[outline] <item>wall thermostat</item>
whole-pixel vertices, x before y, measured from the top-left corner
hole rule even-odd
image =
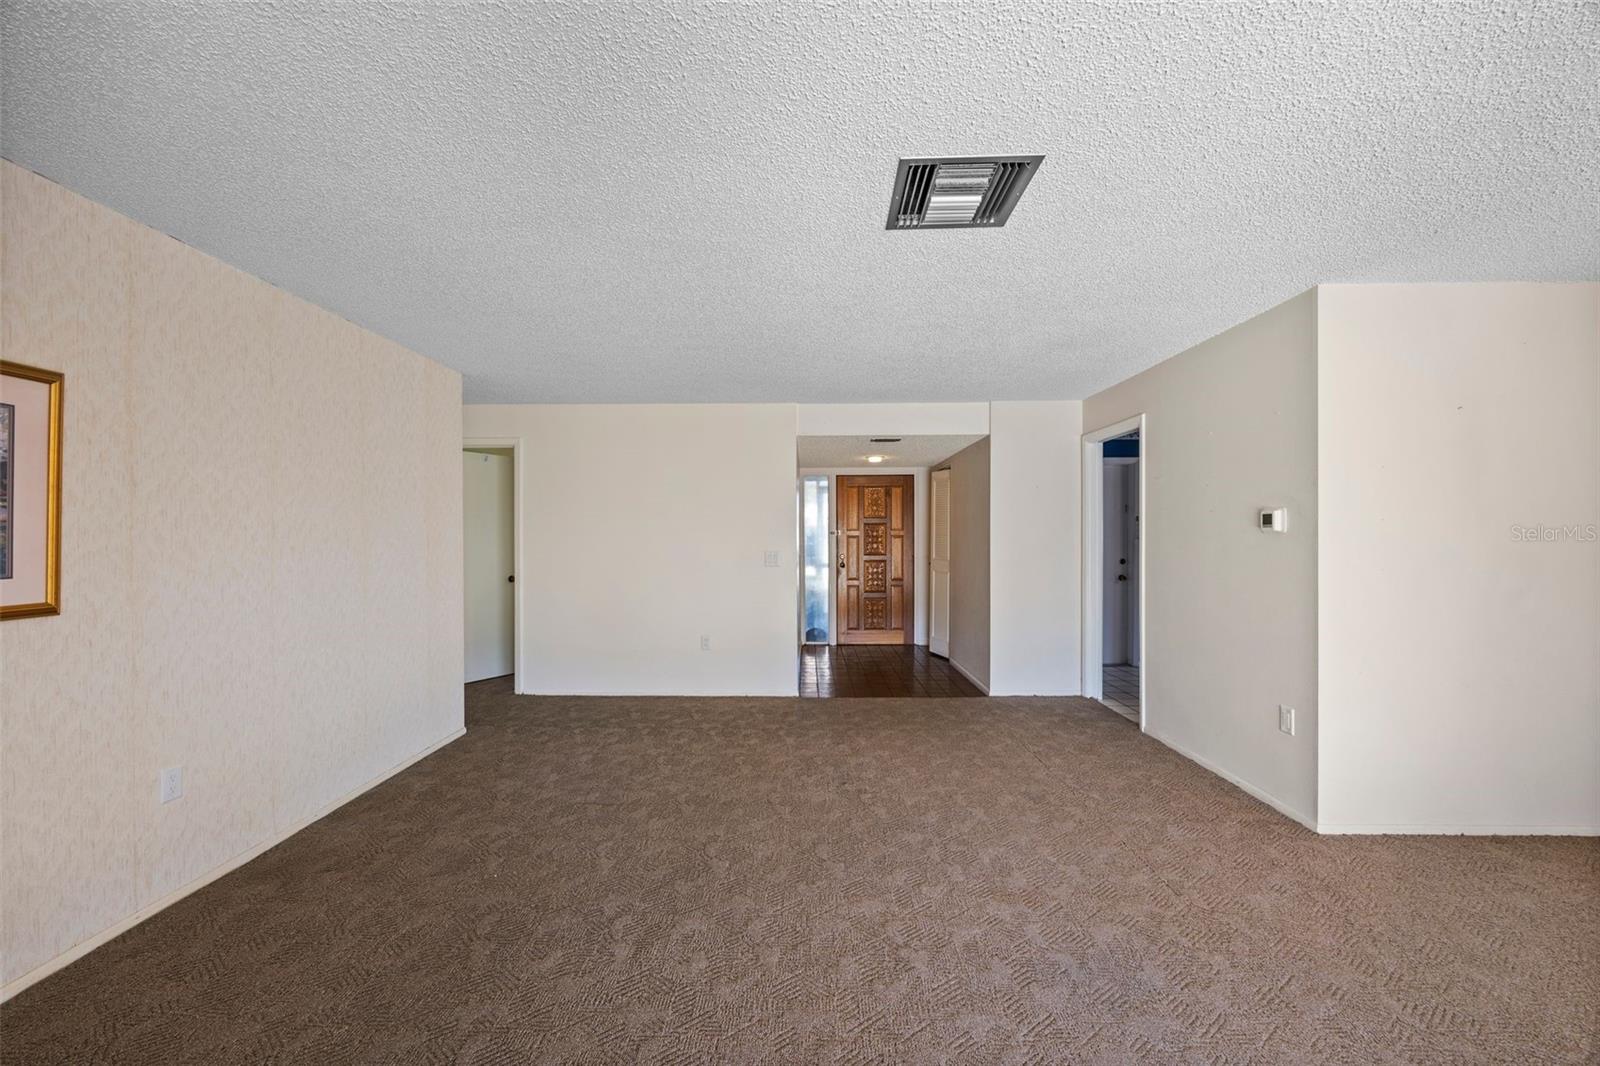
[[[1283,508],[1268,510],[1260,510],[1259,515],[1259,527],[1262,531],[1281,532],[1287,531],[1287,510]]]

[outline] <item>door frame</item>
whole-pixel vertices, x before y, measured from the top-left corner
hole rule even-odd
[[[937,605],[935,593],[940,572],[936,568],[938,563],[936,549],[938,532],[935,507],[936,487],[942,475],[946,505],[946,540],[951,540],[953,520],[953,476],[949,465],[930,469],[928,475],[927,507],[928,513],[927,538],[928,555],[927,610],[928,619],[927,632],[929,653],[949,660],[950,595],[952,578],[949,558],[944,559],[945,594],[942,601],[945,613],[944,647],[942,651],[935,650]],[[946,545],[948,553],[950,545]]]
[[[840,525],[838,504],[842,497],[839,483],[841,479],[850,479],[870,485],[874,481],[882,482],[885,486],[902,485],[905,490],[902,512],[904,555],[902,584],[905,598],[902,621],[902,639],[898,641],[851,641],[852,644],[888,646],[914,646],[915,642],[917,612],[915,569],[918,557],[915,544],[917,507],[915,474],[875,470],[869,467],[862,473],[851,472],[834,475],[831,502],[835,518],[832,547],[833,554],[843,550],[843,531]],[[835,567],[833,575],[834,622],[837,632],[830,632],[830,643],[841,644],[844,629],[839,619],[845,614],[839,596],[842,579],[839,568]]]
[[[1148,570],[1146,566],[1149,516],[1146,493],[1149,451],[1146,414],[1142,413],[1082,434],[1082,506],[1082,623],[1081,642],[1082,694],[1089,699],[1103,700],[1104,546],[1104,441],[1139,431],[1139,461],[1136,487],[1141,526],[1138,538],[1137,625],[1141,664],[1139,669],[1140,731],[1147,731],[1149,711],[1148,694],[1148,644],[1146,639]]]
[[[829,498],[828,532],[830,540],[830,559],[836,558],[838,527],[837,499],[838,494],[837,477],[871,473],[883,475],[910,475],[913,479],[915,520],[913,527],[913,546],[919,535],[926,539],[931,533],[927,504],[931,491],[930,474],[935,467],[896,466],[886,468],[878,466],[809,466],[797,468],[796,519],[797,538],[801,536],[803,516],[799,512],[800,504],[799,485],[802,478],[826,476],[829,480]],[[829,646],[838,645],[838,584],[836,580],[829,580]],[[802,570],[798,565],[795,572],[797,603],[796,616],[796,638],[798,644],[803,636],[801,621],[803,615]],[[912,644],[916,643],[914,625]],[[913,623],[919,620],[914,612]],[[924,575],[919,574],[920,585]]]
[[[522,504],[522,479],[523,439],[519,437],[464,437],[462,451],[472,448],[509,448],[512,452],[513,474],[513,575],[520,576],[527,574],[524,555],[524,524]],[[522,636],[524,629],[524,607],[523,603],[526,581],[513,583],[513,694],[524,694],[524,654]]]

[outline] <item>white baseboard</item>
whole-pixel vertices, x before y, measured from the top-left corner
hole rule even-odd
[[[976,686],[986,695],[990,694],[989,686],[978,678],[953,658],[947,657],[947,661],[953,668]]]
[[[217,867],[107,928],[78,943],[66,951],[0,987],[0,1003],[8,1000],[25,989],[82,957],[194,892],[243,865],[391,777],[462,736],[466,730],[462,727],[427,748],[339,798],[319,811],[260,843],[236,855]]]
[[[1145,733],[1163,744],[1232,784],[1257,799],[1309,829],[1319,831],[1315,820],[1249,782],[1146,727]]]
[[[1317,832],[1328,835],[1457,835],[1480,836],[1600,836],[1600,826],[1594,825],[1567,826],[1533,825],[1466,825],[1444,824],[1429,825],[1405,824],[1340,824],[1318,823]]]

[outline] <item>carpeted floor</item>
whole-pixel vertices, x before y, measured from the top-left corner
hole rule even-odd
[[[0,1057],[6,1063],[486,1062],[1593,1063],[1600,1052],[1600,843],[1579,839],[1319,838],[1163,747],[1106,709],[1081,700],[517,699],[503,680],[469,687],[468,735],[252,862],[0,1007]]]

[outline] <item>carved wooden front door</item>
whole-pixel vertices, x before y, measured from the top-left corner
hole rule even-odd
[[[913,639],[912,515],[913,483],[912,475],[842,476],[837,477],[839,537],[838,542],[838,639],[840,643],[910,644]]]

